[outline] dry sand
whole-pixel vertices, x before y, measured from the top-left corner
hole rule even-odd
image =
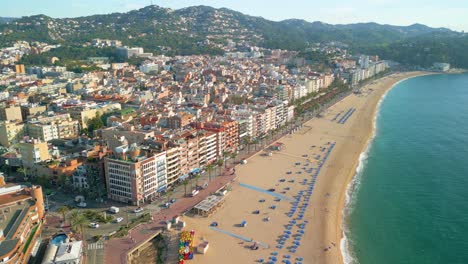
[[[187,228],[196,230],[196,241],[207,240],[211,246],[206,255],[196,254],[194,260],[188,262],[193,264],[230,263],[253,263],[262,257],[266,262],[273,252],[277,252],[277,263],[282,263],[285,255],[290,255],[290,263],[296,263],[296,258],[303,258],[302,263],[343,263],[340,247],[342,236],[342,214],[347,186],[354,176],[361,152],[365,149],[372,134],[374,117],[379,100],[397,82],[403,79],[424,74],[420,72],[396,74],[386,77],[366,86],[360,95],[352,94],[328,109],[321,118],[316,118],[306,123],[299,131],[278,141],[285,143],[285,148],[269,157],[257,155],[249,159],[247,165],[236,166],[239,177],[233,185],[233,191],[227,196],[225,204],[218,211],[208,218],[194,217],[186,217]],[[284,196],[292,198],[302,190],[307,190],[314,174],[302,169],[317,168],[319,161],[315,159],[318,154],[322,160],[326,152],[320,151],[321,146],[328,149],[334,141],[336,144],[318,175],[315,186],[303,219],[297,219],[296,224],[302,223],[306,220],[305,232],[295,253],[291,253],[288,249],[294,241],[294,235],[287,239],[282,249],[277,248],[279,239],[290,221],[297,218],[300,207],[292,217],[288,217],[287,213],[292,207],[292,203],[284,199],[278,202],[271,195],[238,185],[242,183],[264,189],[275,188],[276,193],[285,192]],[[253,244],[209,228],[209,224],[214,221],[218,222],[218,228],[265,244],[269,247],[252,250],[247,247]],[[351,108],[357,109],[344,124],[337,124],[342,117]],[[299,228],[294,224],[290,230],[293,235],[298,233]],[[248,222],[246,227],[237,226],[244,220]],[[308,185],[299,184],[306,178]],[[261,214],[253,214],[253,210],[259,210]],[[342,113],[336,120],[332,121],[338,113]],[[267,217],[271,218],[267,223],[263,220]],[[271,205],[276,205],[276,209],[270,209]],[[302,165],[294,165],[298,161]],[[293,174],[286,174],[289,170]],[[258,201],[265,198],[265,202]],[[303,205],[303,198],[299,204]],[[285,183],[279,180],[286,179]]]

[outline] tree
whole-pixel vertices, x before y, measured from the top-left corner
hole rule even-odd
[[[170,202],[171,199],[173,194],[175,193],[171,190],[165,190],[167,191],[163,194],[166,196],[166,201],[169,202]]]
[[[227,167],[227,163],[226,161],[227,157],[229,157],[231,153],[228,151],[224,151],[223,154],[224,164],[225,168]]]
[[[230,155],[231,157],[234,161],[235,164],[236,162],[236,158],[238,154],[237,151],[233,151]]]
[[[185,179],[185,181],[184,179],[182,183],[184,187],[184,191],[186,197],[187,195],[187,185],[189,184],[189,180],[187,179]]]
[[[68,176],[64,174],[61,174],[58,178],[58,184],[63,188],[65,188]]]
[[[70,216],[70,223],[71,225],[73,230],[78,233],[81,233],[83,240],[85,240],[84,227],[87,223],[88,222],[85,216],[77,210],[73,210]]]
[[[201,175],[197,173],[197,175],[196,173],[194,177],[196,184],[196,189],[198,185],[198,180],[200,179]]]
[[[243,144],[247,146],[247,152],[250,153],[250,145],[252,142],[251,137],[249,136],[245,136],[243,139]]]
[[[209,181],[211,181],[212,172],[214,169],[214,165],[210,164],[207,166],[208,176],[209,174]]]
[[[20,168],[16,171],[22,173],[23,175],[23,180],[26,181],[28,180],[28,175],[29,169],[26,167],[24,166]]]
[[[62,214],[63,222],[64,224],[66,221],[66,215],[70,210],[68,206],[61,206],[57,211],[57,212]]]
[[[87,123],[88,125],[88,134],[91,138],[95,129],[96,130],[102,128],[104,125],[104,123],[100,117],[99,113],[97,112],[95,117],[91,119],[89,119]]]
[[[255,138],[252,143],[254,144],[254,150],[257,151],[257,144],[259,143],[259,139],[257,138]]]

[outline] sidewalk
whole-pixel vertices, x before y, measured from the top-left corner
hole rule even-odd
[[[214,178],[210,183],[206,189],[200,190],[199,196],[191,197],[186,197],[178,198],[177,202],[172,205],[169,209],[164,209],[157,212],[152,212],[153,219],[152,223],[142,224],[129,231],[129,235],[124,238],[118,238],[109,240],[105,245],[104,256],[104,263],[112,264],[119,263],[127,263],[127,253],[133,248],[143,243],[154,234],[160,232],[163,227],[164,227],[163,222],[171,219],[175,216],[180,215],[187,211],[220,188],[233,180],[237,176],[233,175],[221,176]],[[182,193],[183,191],[183,185],[182,187]]]

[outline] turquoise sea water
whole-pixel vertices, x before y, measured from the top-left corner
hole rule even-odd
[[[468,75],[433,75],[414,78],[404,81],[391,90],[383,100],[377,118],[377,128],[375,138],[371,144],[362,170],[357,178],[349,207],[349,214],[345,220],[353,263],[370,264],[463,264],[468,263]]]

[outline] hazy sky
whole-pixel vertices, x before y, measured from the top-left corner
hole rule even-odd
[[[468,31],[468,0],[334,0],[206,0],[78,0],[0,0],[0,16],[18,17],[27,15],[44,14],[53,17],[71,17],[118,12],[124,12],[143,7],[152,3],[162,6],[176,9],[196,5],[206,5],[216,7],[227,7],[250,15],[259,16],[272,20],[281,20],[291,18],[298,18],[310,21],[321,21],[334,24],[362,22],[374,22],[398,25],[409,25],[415,23],[420,23],[436,27],[446,27],[456,30],[463,30]]]

